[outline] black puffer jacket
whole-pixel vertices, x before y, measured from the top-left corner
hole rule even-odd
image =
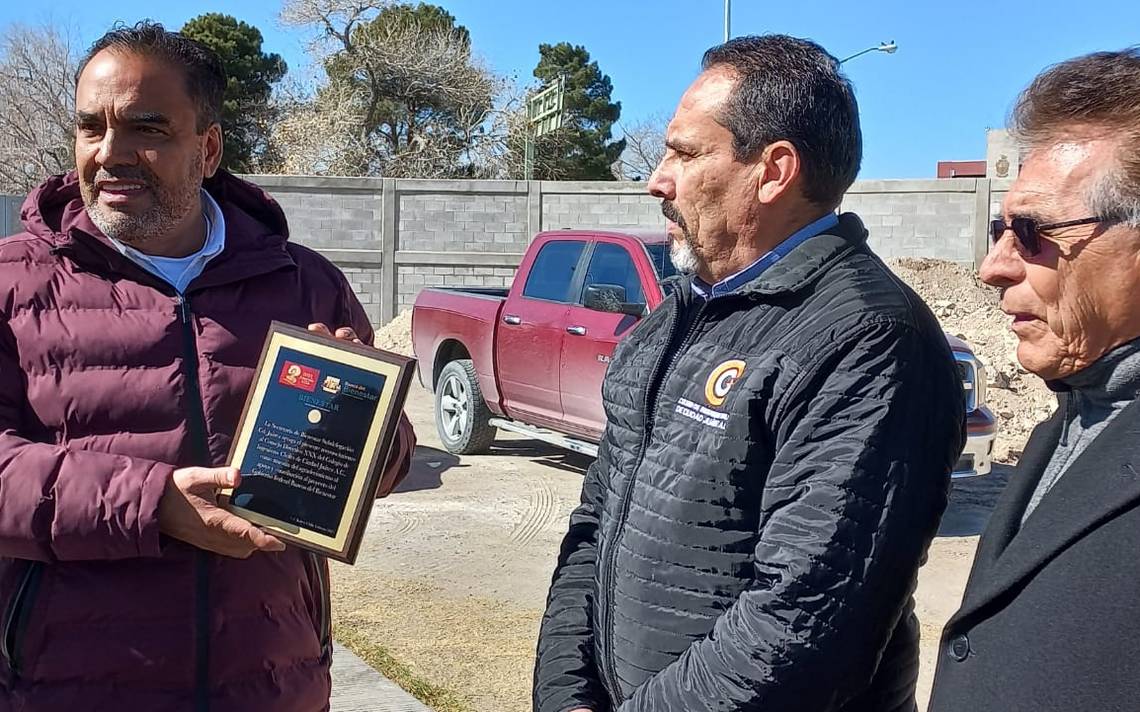
[[[866,232],[856,216],[843,215],[837,227],[802,244],[738,293],[701,305],[685,284],[618,346],[603,387],[608,423],[598,459],[590,469],[555,572],[538,648],[533,706],[537,712],[562,712],[579,707],[626,712],[719,710],[890,712],[914,710],[919,634],[912,598],[917,573],[946,504],[950,471],[964,444],[964,398],[951,353],[933,315],[865,246]]]

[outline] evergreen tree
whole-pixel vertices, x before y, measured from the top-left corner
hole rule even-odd
[[[560,75],[566,77],[562,136],[538,139],[535,150],[544,156],[535,175],[537,179],[585,180],[615,180],[612,167],[625,149],[625,139],[613,140],[612,127],[620,117],[621,103],[611,101],[612,85],[609,77],[603,74],[584,47],[563,42],[554,45],[540,44],[540,60],[533,74],[545,84],[556,81]],[[549,156],[544,151],[558,154]]]
[[[257,28],[228,15],[217,13],[207,13],[191,19],[180,29],[182,34],[207,46],[220,56],[228,78],[223,104],[222,121],[225,142],[222,167],[233,172],[251,172],[255,163],[255,158],[265,147],[268,121],[271,114],[270,101],[273,85],[284,77],[287,70],[285,61],[278,54],[266,54],[262,49],[263,36]]]

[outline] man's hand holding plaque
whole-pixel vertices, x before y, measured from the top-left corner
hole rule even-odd
[[[325,324],[312,324],[305,330],[275,322],[270,332],[231,454],[230,465],[241,470],[240,481],[221,502],[225,508],[281,540],[350,563],[354,560],[374,497],[393,486],[393,478],[383,477],[390,455],[403,456],[407,434],[401,414],[415,360],[364,346],[351,328],[343,327],[334,332]]]
[[[363,345],[363,344],[352,327],[339,327],[334,334],[327,325],[320,323],[316,323],[308,325],[308,331],[323,335],[329,338],[333,338]]]
[[[166,484],[164,493],[160,501],[158,515],[160,530],[167,535],[208,551],[235,558],[245,558],[257,551],[280,551],[285,548],[282,542],[249,522],[226,511],[219,505],[218,495],[221,490],[234,488],[240,484],[240,473],[233,467],[215,468],[191,467],[176,470]]]

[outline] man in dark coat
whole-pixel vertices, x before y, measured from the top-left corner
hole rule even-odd
[[[1021,170],[992,229],[994,243],[981,269],[982,280],[1001,289],[1002,309],[1012,316],[1020,362],[1059,393],[1059,412],[1035,429],[981,540],[961,607],[944,628],[930,710],[937,712],[1140,710],[1140,462],[1140,301],[1140,51],[1134,49],[1083,56],[1046,69],[1022,94],[1013,113],[1013,129],[1025,149]]]
[[[949,474],[964,442],[964,397],[946,341],[931,313],[868,248],[866,231],[856,215],[834,213],[861,164],[861,139],[855,98],[835,59],[814,43],[783,36],[737,38],[706,53],[701,74],[685,93],[667,131],[667,153],[648,184],[667,216],[673,261],[690,276],[618,346],[603,387],[607,429],[563,543],[541,629],[534,683],[536,712],[795,710],[799,712],[912,712],[918,665],[918,629],[911,600],[917,573],[946,503]]]

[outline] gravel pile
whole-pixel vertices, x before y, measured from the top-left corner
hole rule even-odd
[[[377,330],[375,337],[375,346],[380,349],[407,356],[414,356],[411,335],[411,322],[412,312],[410,308],[399,313],[391,322]]]

